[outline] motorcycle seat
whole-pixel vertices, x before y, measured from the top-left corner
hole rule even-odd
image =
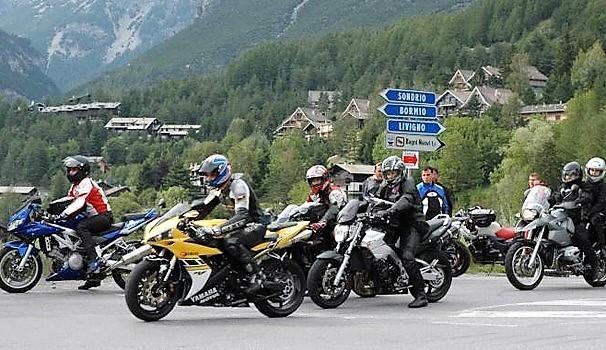
[[[92,236],[102,236],[110,232],[122,229],[122,228],[124,225],[124,223],[122,222],[121,222],[113,224],[109,229],[99,232],[92,233]]]
[[[444,224],[445,219],[438,219],[434,218],[426,221],[429,226],[429,232],[433,232]]]
[[[496,237],[501,238],[499,239],[507,240],[511,239],[515,237],[515,230],[512,228],[502,228],[495,232]]]
[[[275,222],[274,223],[270,223],[267,227],[267,230],[272,231],[276,231],[280,230],[284,228],[296,226],[298,224],[295,222],[283,222],[279,223]]]
[[[143,212],[141,213],[128,213],[123,215],[122,217],[122,221],[127,221],[139,219],[145,217],[145,215],[148,213]]]

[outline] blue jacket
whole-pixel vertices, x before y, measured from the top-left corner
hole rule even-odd
[[[444,213],[449,213],[449,206],[448,201],[445,190],[443,187],[437,184],[426,184],[422,182],[417,184],[417,188],[418,192],[423,204],[423,210],[427,220],[432,218],[439,214]]]

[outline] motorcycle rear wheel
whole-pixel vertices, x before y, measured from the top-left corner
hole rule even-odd
[[[282,290],[280,295],[267,299],[260,300],[254,302],[255,307],[263,314],[270,318],[285,317],[291,314],[297,310],[303,301],[305,289],[305,276],[303,271],[299,265],[293,261],[289,260],[285,260],[273,265],[273,261],[269,261],[261,266],[268,279],[285,284],[285,286]]]
[[[515,242],[508,250],[505,260],[505,267],[506,275],[510,283],[516,288],[520,290],[531,290],[537,287],[540,283],[544,275],[544,266],[541,254],[537,254],[535,259],[534,266],[528,266],[528,262],[535,246],[528,242]]]
[[[428,252],[422,256],[422,260],[430,264],[435,260],[437,260],[435,267],[440,276],[436,281],[424,281],[425,285],[425,291],[427,298],[430,303],[433,303],[438,301],[445,297],[449,290],[452,282],[452,270],[448,256],[446,253],[440,251],[438,252]]]
[[[120,288],[124,290],[126,285],[126,282],[131,271],[124,269],[117,269],[113,271],[112,270],[111,274],[114,281]],[[140,247],[142,243],[138,240],[131,240],[126,242],[132,249],[129,251],[120,251],[116,252],[115,257],[116,259],[120,259],[124,255]]]
[[[331,260],[316,260],[310,269],[307,281],[307,288],[310,297],[315,304],[325,309],[329,309],[338,307],[346,301],[351,291],[349,279],[346,270],[338,286],[333,286],[332,283],[340,266],[339,262]]]
[[[180,297],[180,288],[176,288],[171,291],[166,286],[157,290],[158,284],[162,282],[159,272],[161,266],[161,262],[155,261],[143,260],[134,268],[126,282],[125,294],[125,298],[128,308],[135,317],[147,322],[160,320],[172,311]]]
[[[0,288],[5,291],[11,293],[24,293],[36,286],[40,279],[42,274],[43,264],[39,254],[31,254],[25,264],[22,271],[16,271],[22,258],[17,249],[6,247],[0,250]]]
[[[598,253],[598,269],[600,270],[600,274],[601,278],[600,279],[596,281],[592,280],[591,276],[586,275],[585,273],[583,276],[585,280],[590,286],[595,287],[604,287],[606,284],[606,262],[602,253]]]

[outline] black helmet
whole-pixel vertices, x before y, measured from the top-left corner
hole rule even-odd
[[[90,165],[88,160],[85,156],[77,155],[75,156],[70,156],[63,159],[63,165],[66,169],[66,176],[70,182],[76,184],[89,175],[90,171]],[[69,170],[72,168],[77,168],[78,170],[75,174],[71,175]]]
[[[382,165],[383,177],[385,181],[389,184],[399,183],[404,177],[405,166],[403,162],[399,157],[395,156],[391,156],[382,161]],[[396,176],[392,178],[387,174],[391,171],[396,171]]]
[[[562,183],[568,183],[576,181],[581,178],[582,174],[581,167],[579,163],[577,162],[569,162],[562,168],[561,179]]]

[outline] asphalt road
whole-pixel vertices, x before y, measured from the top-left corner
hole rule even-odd
[[[606,288],[592,288],[579,278],[546,278],[538,288],[529,292],[518,291],[509,285],[505,277],[463,276],[454,280],[449,294],[441,301],[423,309],[409,310],[405,305],[411,300],[411,296],[382,296],[363,300],[353,295],[339,309],[325,310],[316,307],[307,297],[299,310],[288,318],[268,319],[253,308],[220,308],[178,307],[162,321],[146,323],[134,318],[126,307],[122,291],[108,280],[97,290],[76,291],[77,283],[65,282],[54,285],[44,282],[26,294],[8,294],[0,291],[0,349],[281,349],[570,349],[606,349]]]

